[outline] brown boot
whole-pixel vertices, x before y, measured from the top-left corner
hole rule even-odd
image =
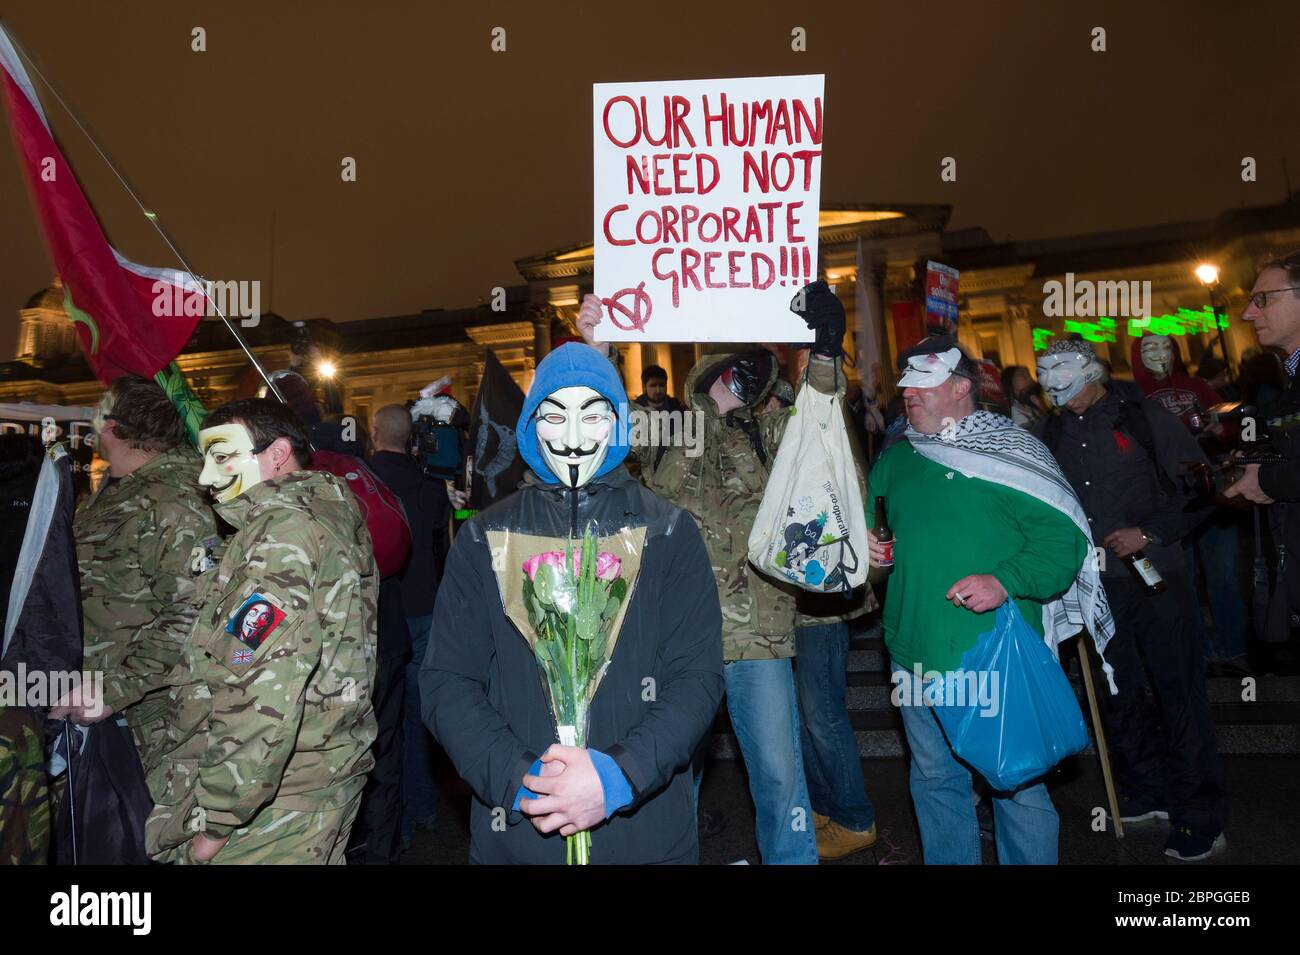
[[[816,830],[820,830],[830,822],[830,818],[815,811],[812,811],[812,816]]]
[[[877,839],[875,823],[867,830],[859,832],[844,827],[833,821],[828,820],[826,824],[816,830],[816,840],[819,858],[828,861],[838,860],[873,846]]]

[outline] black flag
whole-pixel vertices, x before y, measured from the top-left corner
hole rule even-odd
[[[21,662],[28,672],[71,673],[82,668],[83,632],[81,614],[80,581],[73,530],[74,506],[72,459],[61,442],[45,453],[22,509],[11,509],[18,520],[6,523],[6,541],[21,540],[19,551],[6,553],[3,585],[9,590],[0,655],[0,669],[11,671]],[[15,504],[21,495],[11,494],[10,480],[5,481],[6,496]]]
[[[527,466],[519,454],[516,442],[515,428],[524,403],[524,394],[491,350],[487,349],[485,357],[485,366],[471,418],[469,433],[469,459],[471,463],[470,504],[474,509],[482,509],[516,490],[523,478]]]

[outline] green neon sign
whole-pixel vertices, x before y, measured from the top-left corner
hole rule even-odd
[[[1094,342],[1116,342],[1115,328],[1116,324],[1115,320],[1105,317],[1100,317],[1095,323],[1070,319],[1065,320],[1064,325],[1065,334],[1078,333],[1087,341]]]
[[[1190,334],[1215,333],[1220,328],[1227,329],[1230,323],[1226,315],[1215,313],[1208,305],[1198,310],[1179,308],[1175,313],[1156,316],[1131,318],[1126,321],[1126,330],[1129,337],[1140,338],[1145,334],[1154,335],[1179,336]],[[1068,318],[1064,323],[1064,334],[1078,333],[1084,340],[1092,342],[1116,342],[1117,321],[1104,315],[1094,322]],[[1036,352],[1046,350],[1056,333],[1047,328],[1033,328],[1033,347]]]

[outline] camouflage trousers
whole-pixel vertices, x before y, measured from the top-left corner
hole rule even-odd
[[[52,817],[44,748],[43,715],[35,710],[15,707],[0,707],[0,864],[28,865],[48,863]]]
[[[235,830],[226,844],[208,864],[233,865],[272,864],[303,865],[343,865],[350,832],[362,798],[359,793],[345,809],[313,812],[268,808],[259,813],[250,826]],[[173,857],[176,864],[189,865],[202,864],[192,857],[193,840],[178,848]]]

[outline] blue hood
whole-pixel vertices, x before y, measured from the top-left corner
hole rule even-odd
[[[628,453],[627,437],[628,427],[622,416],[627,414],[628,402],[623,384],[610,361],[589,345],[569,342],[548,354],[537,367],[534,379],[528,392],[517,424],[518,446],[522,457],[539,479],[548,484],[568,483],[552,473],[540,451],[535,429],[535,412],[542,400],[560,388],[578,386],[589,387],[610,401],[614,408],[616,419],[606,457],[594,477],[603,476],[622,464]]]

